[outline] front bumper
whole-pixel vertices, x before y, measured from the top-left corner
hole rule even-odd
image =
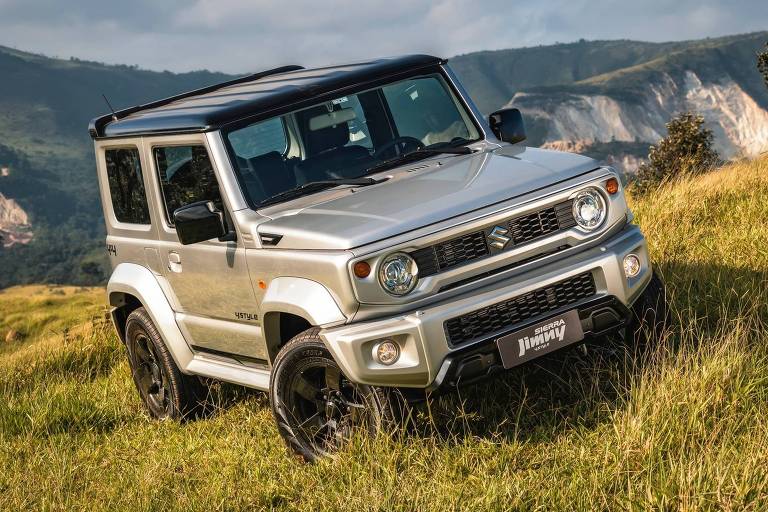
[[[433,388],[467,376],[474,376],[472,368],[478,369],[479,373],[487,373],[494,367],[493,360],[497,355],[494,340],[504,334],[571,309],[578,309],[587,335],[599,335],[622,326],[631,306],[644,289],[652,274],[645,240],[639,228],[629,224],[625,229],[601,245],[461,296],[420,309],[385,319],[357,323],[323,330],[320,335],[347,377],[357,383],[394,387]],[[492,336],[457,347],[450,346],[444,325],[447,320],[544,288],[589,271],[594,279],[596,294],[571,304],[505,327],[503,332],[494,332]],[[375,361],[373,352],[376,345],[384,337],[399,343],[401,355],[394,365],[386,366]],[[634,279],[625,278],[622,259],[629,253],[635,253],[641,260],[642,270]],[[614,312],[615,321],[609,323],[607,314],[603,317],[607,323],[594,320],[594,313],[606,308]],[[481,354],[481,365],[466,366],[475,354]]]

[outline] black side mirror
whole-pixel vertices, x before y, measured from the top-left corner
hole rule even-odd
[[[494,133],[500,140],[513,144],[520,142],[526,139],[526,135],[524,123],[522,115],[519,109],[515,108],[508,108],[496,111],[489,116],[490,127]]]
[[[228,234],[224,219],[223,213],[217,210],[212,201],[200,201],[183,206],[174,211],[173,217],[175,226],[180,243],[184,245],[192,244],[216,238],[220,238],[224,237]]]

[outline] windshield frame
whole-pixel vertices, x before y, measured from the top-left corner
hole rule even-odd
[[[433,65],[403,73],[383,76],[371,81],[362,82],[351,87],[341,88],[312,98],[312,99],[289,103],[226,124],[219,129],[220,135],[226,151],[231,172],[233,173],[240,188],[240,193],[250,209],[256,211],[279,206],[282,202],[261,206],[259,202],[255,202],[248,193],[237,165],[237,155],[229,139],[230,133],[262,121],[314,106],[325,101],[329,101],[340,96],[357,94],[405,80],[437,74],[442,79],[458,109],[463,109],[462,117],[469,121],[477,132],[477,138],[470,140],[465,144],[471,144],[487,139],[487,134],[483,124],[477,117],[476,113],[465,97],[462,89],[458,87],[452,74],[448,72],[443,65]],[[313,193],[318,193],[329,189],[322,189]],[[284,203],[294,200],[288,199]]]

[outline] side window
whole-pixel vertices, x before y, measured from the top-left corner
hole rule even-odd
[[[223,210],[223,204],[213,169],[205,147],[201,146],[172,146],[153,149],[166,210],[166,216],[170,225],[173,225],[173,212],[180,207],[199,201],[213,201],[217,208]]]
[[[111,198],[115,217],[120,222],[145,225],[150,224],[150,220],[138,148],[123,148],[121,149],[109,149],[105,151],[106,168]]]

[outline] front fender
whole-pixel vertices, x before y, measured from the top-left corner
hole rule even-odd
[[[312,326],[323,326],[343,323],[347,320],[336,302],[327,288],[318,282],[303,278],[291,277],[280,277],[271,281],[261,305],[262,317],[266,318],[268,314],[274,312],[289,313],[305,318]]]
[[[114,270],[107,286],[108,299],[111,306],[118,307],[124,304],[124,294],[128,294],[137,298],[145,308],[164,341],[176,364],[183,372],[188,373],[188,368],[193,358],[193,353],[183,336],[176,321],[174,312],[156,276],[148,269],[140,265],[129,263],[121,263]]]

